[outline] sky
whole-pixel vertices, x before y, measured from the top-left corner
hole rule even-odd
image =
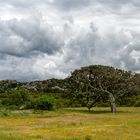
[[[70,75],[70,73],[76,69],[80,69],[80,67],[98,64],[112,66],[116,68],[119,68],[136,72],[140,72],[140,0],[27,0],[0,0],[0,80],[9,79],[14,79],[20,81],[25,81],[44,80],[52,78],[64,78]]]

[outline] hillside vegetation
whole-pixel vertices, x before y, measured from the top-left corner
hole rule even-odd
[[[24,83],[18,82],[14,80],[6,80],[0,81],[0,107],[3,109],[37,109],[50,110],[62,107],[86,107],[89,109],[96,106],[110,106],[112,112],[116,112],[116,106],[140,106],[140,74],[129,71],[126,71],[107,66],[97,65],[91,65],[93,66],[84,67],[71,73],[71,76],[64,79],[52,79],[41,81],[35,81]]]

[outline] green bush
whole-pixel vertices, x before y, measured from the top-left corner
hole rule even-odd
[[[37,98],[35,102],[34,103],[34,107],[35,109],[44,110],[53,110],[55,106],[55,101],[54,97],[46,96],[42,96],[38,98]]]
[[[11,112],[10,111],[5,109],[1,109],[0,112],[0,116],[10,116],[11,114]]]
[[[140,100],[138,101],[136,101],[134,105],[134,107],[140,107]]]
[[[5,98],[3,98],[2,103],[3,105],[12,106],[12,105],[19,106],[23,105],[24,103],[30,100],[30,95],[28,90],[23,89],[17,90],[13,89],[13,90],[8,91],[5,96]]]
[[[130,106],[139,107],[140,107],[140,95],[139,95],[135,97],[130,100]]]

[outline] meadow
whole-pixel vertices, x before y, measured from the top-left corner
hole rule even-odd
[[[109,108],[94,108],[89,111],[85,108],[68,108],[60,109],[52,111],[42,111],[28,110],[16,111],[0,110],[0,140],[140,140],[140,107],[117,107],[117,113],[111,113]]]

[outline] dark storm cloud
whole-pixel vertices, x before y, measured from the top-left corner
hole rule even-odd
[[[55,1],[50,4],[57,6],[55,7],[59,7],[63,9],[64,10],[68,10],[75,9],[79,10],[77,9],[85,6],[87,6],[92,2],[89,0],[61,0],[57,1],[59,0],[53,0]]]
[[[39,19],[39,20],[32,18],[28,18],[30,19],[21,20],[19,21],[15,19],[7,21],[4,21],[0,20],[0,53],[6,54],[10,55],[21,56],[25,57],[33,54],[42,53],[40,52],[45,53],[51,55],[56,53],[60,51],[62,44],[63,46],[63,41],[62,41],[58,38],[57,33],[54,32],[53,27],[45,23],[41,23],[43,22]]]
[[[64,10],[76,9],[77,10],[82,7],[84,8],[85,7],[91,5],[89,6],[103,5],[105,7],[110,7],[112,9],[118,9],[122,7],[127,5],[134,6],[139,8],[140,5],[140,1],[136,0],[115,0],[117,1],[113,0],[34,0],[36,1],[32,0],[28,1],[22,0],[5,0],[0,2],[0,5],[10,5],[17,8],[19,7],[22,8],[27,8],[31,7],[29,8],[39,5],[45,5],[49,3],[49,4],[54,5],[59,8],[62,8]]]
[[[100,6],[105,9],[107,10],[111,9],[114,10],[118,9],[118,10],[126,6],[135,7],[137,7],[139,10],[140,2],[137,0],[115,0],[117,1],[113,0],[58,0],[60,1],[56,0],[52,0],[54,1],[49,2],[50,4],[55,5],[55,6],[64,10],[80,10],[80,8],[86,8],[88,6],[94,6],[92,7]]]

